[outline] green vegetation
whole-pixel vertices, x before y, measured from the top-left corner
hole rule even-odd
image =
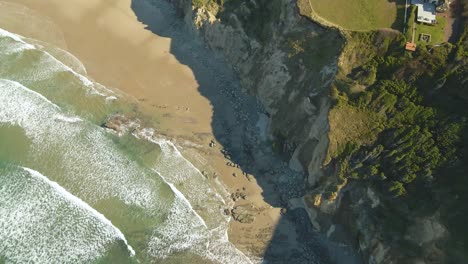
[[[331,23],[348,30],[372,30],[382,28],[393,28],[401,30],[401,25],[404,17],[400,16],[404,13],[404,1],[397,2],[384,0],[360,0],[356,1],[338,0],[333,1],[323,0],[298,0],[297,4],[302,14],[313,19],[315,15]]]
[[[415,42],[419,45],[425,45],[430,44],[432,45],[439,44],[445,41],[445,37],[444,30],[446,24],[446,20],[445,18],[441,16],[437,16],[437,23],[434,25],[430,25],[419,23],[416,24],[416,31]],[[421,39],[421,34],[426,34],[431,35],[431,39],[429,42],[425,42],[425,41]]]
[[[330,34],[327,32],[323,34],[319,34],[316,32],[306,32],[298,31],[287,36],[287,47],[284,49],[288,51],[288,57],[292,63],[297,64],[300,60],[306,67],[308,69],[318,72],[323,69],[323,67],[330,63],[332,58],[336,57],[343,44],[343,42],[338,35]]]
[[[192,0],[192,5],[197,8],[203,7],[204,6],[208,7],[213,6],[222,6],[224,2],[223,0]]]
[[[416,12],[414,7],[410,9],[406,35],[384,28],[403,29],[404,1],[370,0],[347,1],[297,0],[297,6],[301,15],[328,26],[327,21],[352,31],[345,30],[340,32],[348,41],[340,57],[339,70],[331,90],[331,96],[335,103],[329,114],[330,130],[330,145],[327,159],[328,170],[334,170],[338,176],[337,185],[350,182],[364,188],[372,187],[380,201],[380,205],[373,209],[374,225],[381,230],[382,237],[376,238],[388,241],[403,255],[415,257],[422,248],[404,239],[407,228],[414,223],[415,218],[440,215],[451,236],[450,245],[442,248],[449,250],[446,255],[451,258],[446,263],[466,263],[468,243],[468,229],[465,222],[468,217],[468,207],[464,204],[468,199],[468,114],[467,110],[468,100],[468,28],[465,18],[465,30],[458,43],[433,46],[443,41],[445,20],[438,16],[439,23],[434,26],[417,24],[415,40],[419,47],[415,53],[404,52],[404,43],[410,39]],[[288,33],[282,48],[288,54],[287,67],[293,75],[287,86],[299,91],[320,85],[319,72],[341,48],[342,40],[329,32],[310,34],[304,27]],[[274,27],[282,21],[283,2],[279,0],[258,0],[254,2],[239,0],[193,0],[206,7],[215,6],[216,14],[224,23],[238,26],[239,21],[248,35],[265,45],[277,32]],[[278,115],[273,123],[282,127],[287,127],[288,117]],[[290,135],[285,130],[277,134],[278,148]],[[419,33],[431,34],[431,42],[425,44],[419,41]],[[326,189],[326,197],[334,195],[339,188],[330,184]],[[295,131],[302,129],[299,124],[290,128]],[[461,10],[468,18],[468,7]],[[304,93],[296,97],[303,98],[308,95]],[[231,19],[234,13],[238,19]]]
[[[416,29],[414,38],[415,42],[418,46],[423,45],[432,45],[439,44],[445,41],[444,29],[446,25],[446,19],[440,15],[436,17],[437,21],[437,24],[431,25],[416,22],[416,17],[417,9],[415,6],[411,6],[411,9],[408,10],[409,14],[406,30],[405,36],[407,41],[411,41],[412,37],[412,29],[414,24]],[[427,34],[431,36],[429,43],[421,39],[421,34]]]
[[[365,145],[373,143],[377,138],[378,133],[382,130],[381,125],[384,121],[382,117],[372,111],[356,108],[348,104],[344,99],[339,101],[340,103],[332,109],[329,114],[330,132],[330,143],[328,148],[328,152],[336,156],[340,156],[343,152],[348,154],[353,151],[354,146],[359,145]],[[325,162],[327,164],[330,160],[330,154],[329,157]]]
[[[413,29],[413,25],[416,23],[417,7],[413,5],[412,6],[408,8],[408,13],[407,24],[405,28],[405,36],[408,42],[410,42],[412,39]],[[417,39],[417,35],[415,31],[415,37],[414,35],[415,42]]]
[[[383,236],[397,243],[404,254],[416,254],[410,248],[421,250],[417,245],[411,245],[404,238],[407,227],[412,224],[416,217],[439,215],[452,236],[449,242],[447,255],[451,259],[446,263],[465,263],[467,258],[468,232],[464,219],[468,219],[468,208],[465,203],[468,198],[468,122],[468,113],[466,109],[468,102],[468,24],[465,17],[464,32],[457,43],[453,45],[447,43],[439,46],[421,45],[415,53],[403,52],[401,37],[387,35],[383,32],[354,32],[347,35],[348,43],[341,57],[342,66],[339,75],[332,88],[332,94],[335,104],[329,115],[330,127],[330,144],[328,162],[332,164],[346,164],[336,171],[343,179],[351,180],[373,188],[382,202],[376,212],[380,216],[375,219],[382,227]]]

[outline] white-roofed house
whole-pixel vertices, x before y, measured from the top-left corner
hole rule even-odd
[[[439,0],[412,0],[412,2],[417,8],[417,15],[416,20],[421,23],[431,24],[435,24],[436,22],[436,5],[438,5]]]

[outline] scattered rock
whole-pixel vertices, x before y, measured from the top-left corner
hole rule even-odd
[[[130,130],[133,131],[139,128],[140,126],[140,121],[137,119],[130,119],[120,114],[114,114],[110,116],[109,116],[107,120],[102,124],[102,127],[112,130],[118,134],[119,135],[121,135],[125,133]]]
[[[250,175],[246,173],[245,175],[248,181],[251,181],[251,176]]]
[[[240,191],[238,188],[237,191],[231,194],[231,197],[233,201],[236,201],[240,199],[246,200],[247,199],[247,195],[244,191]]]
[[[237,174],[235,173],[233,173],[232,176],[237,177]]]
[[[287,213],[287,209],[286,208],[282,208],[280,211],[281,216],[282,215],[285,215]]]
[[[251,223],[255,220],[256,214],[256,208],[252,205],[243,205],[241,206],[237,206],[232,209],[231,212],[233,219],[241,223]]]

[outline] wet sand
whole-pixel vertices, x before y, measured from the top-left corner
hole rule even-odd
[[[257,208],[258,215],[253,223],[249,224],[232,221],[229,232],[230,240],[241,250],[250,255],[261,257],[272,238],[280,216],[280,209],[271,207],[269,203],[265,202],[264,193],[274,193],[268,185],[259,186],[254,178],[248,179],[242,173],[241,169],[226,165],[229,161],[221,152],[223,145],[216,141],[213,130],[213,107],[210,101],[199,92],[199,84],[190,67],[179,62],[171,52],[171,39],[158,36],[146,29],[146,25],[140,23],[131,7],[131,0],[9,0],[0,2],[0,27],[23,35],[50,43],[67,50],[78,58],[85,66],[88,74],[91,78],[109,88],[119,90],[139,101],[139,106],[145,114],[154,116],[158,123],[157,131],[169,137],[181,147],[182,152],[210,177],[216,173],[230,193],[245,189],[248,199],[238,201],[236,205],[251,204]],[[225,118],[230,122],[234,123],[230,115],[226,114]],[[211,140],[215,141],[215,146],[209,147]]]

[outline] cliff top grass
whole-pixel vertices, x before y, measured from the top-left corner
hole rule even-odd
[[[315,20],[324,20],[343,29],[359,31],[372,30],[383,28],[393,28],[401,31],[403,26],[404,7],[405,1],[399,0],[357,0],[353,1],[345,0],[298,0],[297,4],[301,14]]]
[[[416,14],[417,10],[415,5],[408,9],[408,16],[409,14],[408,21],[407,31],[405,34],[406,39],[409,41],[412,39],[412,28],[415,24],[416,28],[414,39],[417,45],[434,45],[442,43],[445,41],[445,36],[444,29],[446,25],[446,21],[445,17],[439,15],[438,14],[436,18],[437,22],[435,25],[429,25],[421,23],[416,23]],[[425,41],[421,38],[421,34],[427,34],[431,36],[429,41]]]

